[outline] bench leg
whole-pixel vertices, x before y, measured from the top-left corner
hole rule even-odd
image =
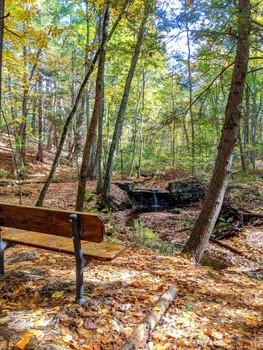
[[[76,266],[76,300],[75,298],[76,303],[80,304],[81,306],[84,302],[83,285],[83,276],[84,268],[86,264],[86,260],[83,257],[82,251],[81,244],[79,229],[78,218],[76,214],[72,214],[70,217],[70,220],[72,224],[72,231],[75,254]]]
[[[0,234],[0,281],[3,281],[4,279],[4,253],[5,245],[2,240],[1,233]]]

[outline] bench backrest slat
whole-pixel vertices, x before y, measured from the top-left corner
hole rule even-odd
[[[72,237],[72,227],[70,221],[70,214],[77,214],[79,219],[80,227],[81,239],[92,242],[102,242],[104,238],[104,224],[102,219],[97,215],[88,213],[72,211],[72,212],[63,210],[15,205],[6,204],[0,203],[0,226],[10,227],[20,229],[50,234],[65,237]]]

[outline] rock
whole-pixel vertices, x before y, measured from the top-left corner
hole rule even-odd
[[[135,186],[135,183],[133,182],[126,182],[124,183],[116,183],[117,186],[121,189],[127,192],[133,191]]]

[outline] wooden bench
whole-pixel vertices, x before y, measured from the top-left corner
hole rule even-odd
[[[82,305],[84,301],[83,290],[83,270],[88,261],[92,259],[103,261],[110,261],[116,258],[124,249],[123,245],[103,242],[105,234],[105,230],[103,221],[101,217],[97,215],[88,213],[35,207],[17,205],[13,205],[0,203],[0,280],[4,280],[4,250],[15,244],[19,244],[47,249],[53,251],[74,255],[76,262],[76,302]]]

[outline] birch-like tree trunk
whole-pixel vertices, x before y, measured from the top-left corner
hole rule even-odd
[[[199,262],[208,244],[210,236],[220,212],[228,182],[228,175],[230,171],[232,163],[233,153],[236,142],[241,115],[242,101],[247,70],[249,55],[251,24],[251,7],[250,0],[238,0],[238,30],[236,55],[229,95],[225,113],[225,120],[218,149],[218,153],[213,173],[204,202],[201,212],[195,224],[189,239],[181,252],[194,257],[197,263]]]

